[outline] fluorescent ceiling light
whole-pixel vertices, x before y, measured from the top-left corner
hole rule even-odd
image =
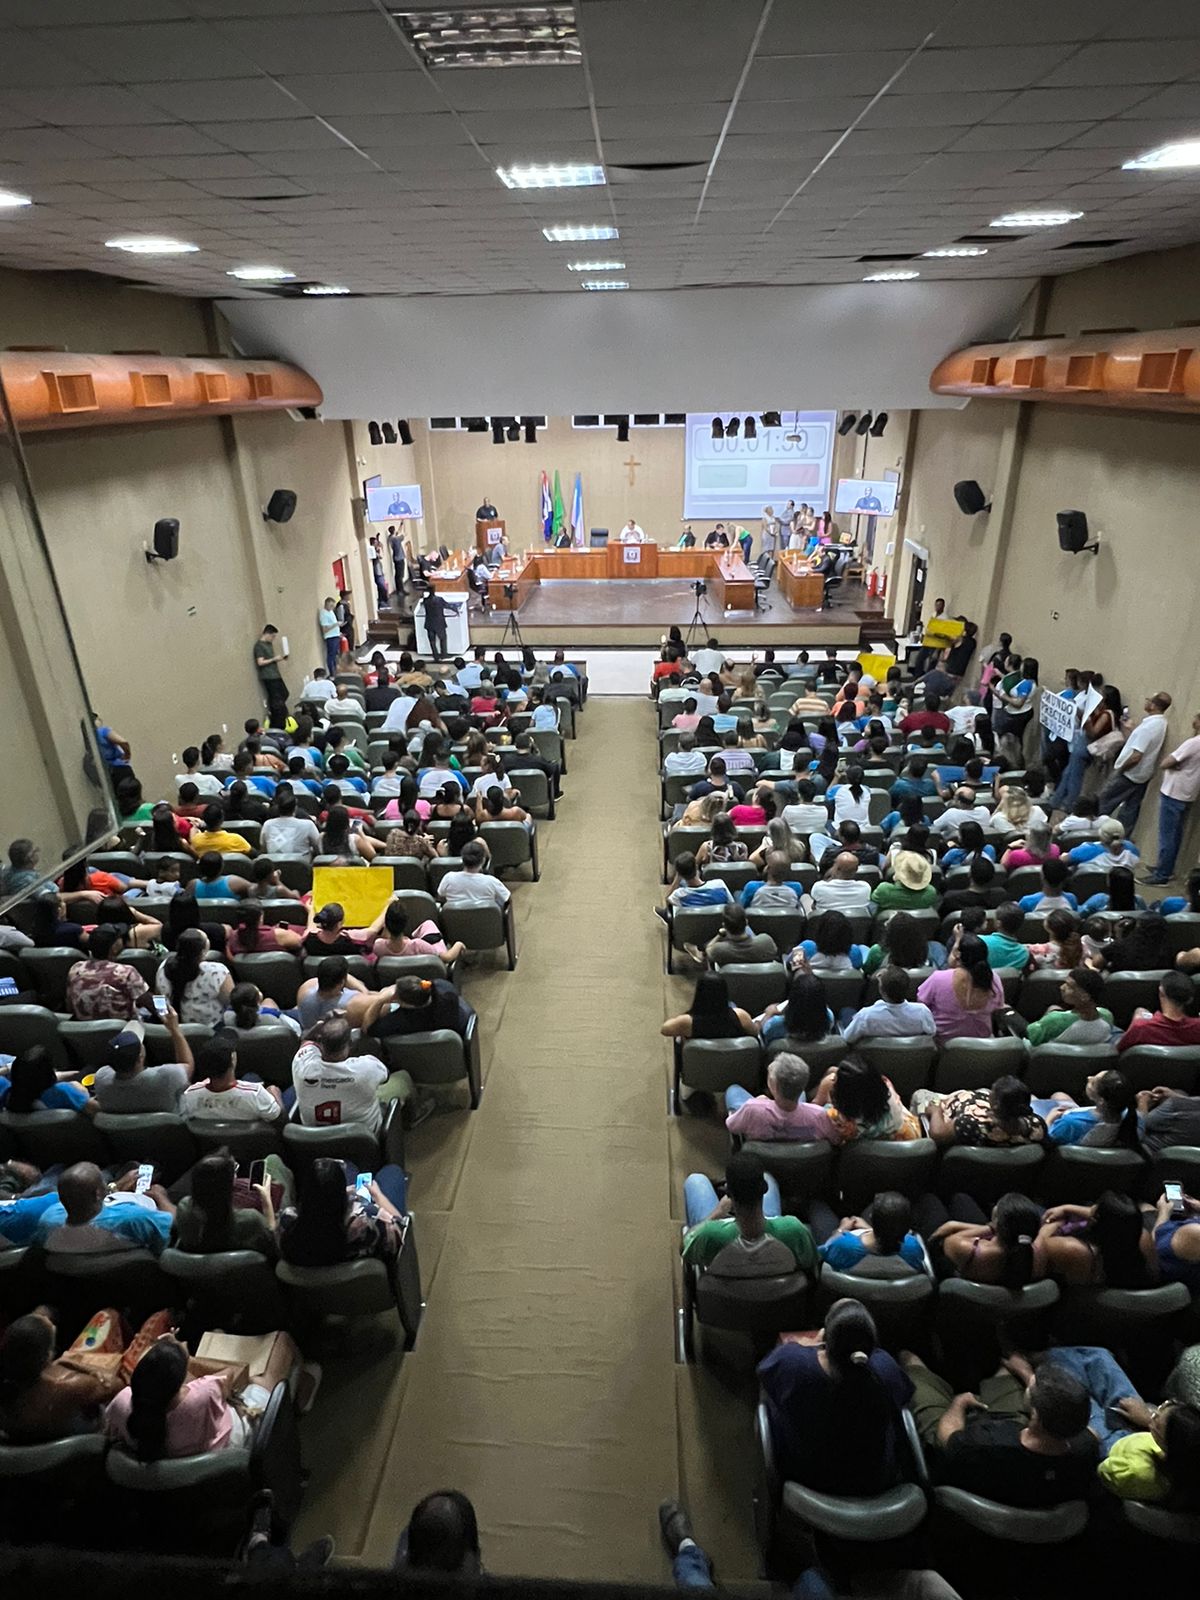
[[[311,284],[303,287],[302,294],[306,296],[341,296],[350,294],[351,290],[347,286],[319,284]]]
[[[606,181],[605,170],[601,165],[581,163],[562,164],[535,164],[496,168],[497,175],[508,189],[552,189],[604,185]]]
[[[1009,212],[993,220],[988,226],[996,228],[1007,227],[1016,228],[1057,227],[1082,218],[1085,214],[1081,211],[1063,210]]]
[[[1123,163],[1123,170],[1168,170],[1200,167],[1200,138],[1165,144]]]
[[[625,270],[626,264],[622,261],[581,261],[567,264],[567,270],[574,272],[586,271],[591,272],[620,271]]]
[[[908,281],[920,277],[919,271],[912,269],[897,269],[878,272],[865,276],[863,282],[870,282]]]
[[[140,255],[157,256],[178,255],[197,252],[200,248],[192,243],[165,236],[135,236],[107,239],[105,247]]]
[[[595,241],[619,238],[619,230],[613,225],[557,225],[542,228],[543,235],[549,242],[562,242]]]
[[[476,68],[576,64],[582,59],[573,4],[487,4],[414,9],[388,8],[425,66],[432,68]]]
[[[584,290],[625,290],[629,288],[629,283],[624,280],[610,280],[583,280],[581,286]]]
[[[17,192],[4,189],[0,189],[0,208],[15,208],[27,206],[32,204],[32,198]]]
[[[269,266],[248,266],[229,270],[226,274],[243,281],[256,282],[276,282],[294,279],[295,273]]]
[[[978,246],[959,246],[928,250],[922,253],[925,258],[942,258],[975,257],[981,256],[987,253],[987,248]]]

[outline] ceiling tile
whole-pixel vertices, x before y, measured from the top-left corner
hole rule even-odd
[[[116,154],[143,157],[210,154],[223,152],[222,145],[185,123],[117,127],[107,126],[77,129],[79,136],[99,148]]]
[[[983,49],[929,49],[916,56],[897,83],[894,92],[900,95],[946,91],[980,90],[985,91],[1021,89],[1038,81],[1070,53],[1070,45],[1012,46]]]
[[[281,86],[311,112],[324,116],[430,112],[446,110],[447,102],[432,83],[420,72],[383,70],[367,72],[332,72],[313,74],[282,75]],[[474,76],[469,72],[459,75]]]
[[[1107,85],[1166,84],[1200,68],[1200,38],[1192,41],[1174,39],[1151,42],[1092,43],[1082,47],[1047,76],[1044,82],[1047,87],[1069,87]]]
[[[201,130],[220,146],[252,154],[261,151],[342,148],[343,141],[315,117],[294,120],[274,119],[243,122],[200,123]]]
[[[299,110],[294,99],[264,75],[226,79],[171,82],[137,82],[130,85],[131,92],[160,111],[189,122],[198,123],[223,120],[247,120],[263,118],[294,118]]]
[[[1080,120],[1097,121],[1120,113],[1146,97],[1146,90],[1142,85],[1124,88],[1108,87],[1086,88],[1030,89],[1011,97],[1001,106],[986,113],[986,120],[999,123],[1050,122],[1057,120]]]
[[[221,22],[213,25],[212,32],[242,58],[256,63],[262,70],[276,75],[338,72],[417,71],[418,66],[399,36],[374,8],[368,12],[339,15],[289,15],[285,26],[274,20]],[[471,72],[459,75],[476,76]]]
[[[190,22],[170,22],[73,28],[63,34],[48,30],[38,35],[98,75],[117,83],[125,83],[233,77],[245,72],[246,61],[217,37],[210,27]]]
[[[751,101],[801,100],[811,95],[830,96],[872,95],[877,92],[907,59],[904,52],[871,51],[858,53],[761,58],[752,65],[743,89],[744,96]]]

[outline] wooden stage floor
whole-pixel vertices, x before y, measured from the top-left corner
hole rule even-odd
[[[687,629],[697,602],[690,583],[669,579],[606,582],[587,580],[542,580],[518,612],[521,631],[531,645],[558,643],[562,639],[599,644],[656,646],[662,634],[673,624]],[[700,602],[708,630],[730,644],[836,644],[857,639],[865,618],[883,616],[877,601],[868,602],[864,586],[854,581],[836,591],[837,603],[825,610],[794,610],[775,587],[764,596],[772,609],[718,611],[707,597]],[[485,623],[474,610],[471,615],[471,639],[482,644],[499,643],[507,614],[491,612]]]

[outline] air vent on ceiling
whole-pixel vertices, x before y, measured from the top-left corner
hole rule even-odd
[[[993,230],[983,234],[967,235],[959,236],[954,242],[958,244],[977,244],[988,245],[994,243],[1020,239],[1029,236],[1024,233],[1011,231],[1003,232]]]
[[[919,252],[890,252],[886,253],[862,255],[855,259],[862,263],[867,263],[914,260],[918,258]]]
[[[391,9],[392,15],[424,64],[430,68],[487,68],[579,64],[582,55],[573,4],[509,5],[487,0],[483,4],[445,6],[439,8]]]
[[[452,417],[434,417],[429,419],[428,424],[431,431],[449,431],[458,430],[460,423],[460,418]]]
[[[1131,242],[1129,239],[1080,239],[1055,247],[1056,250],[1083,250],[1111,248]]]
[[[695,170],[704,170],[710,164],[704,161],[648,161],[636,162],[608,163],[609,174],[623,172],[636,174],[649,173],[680,172]]]

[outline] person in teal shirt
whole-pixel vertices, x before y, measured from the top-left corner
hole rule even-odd
[[[1002,967],[1024,972],[1031,960],[1030,948],[1016,937],[1024,920],[1024,912],[1016,902],[1007,901],[996,910],[997,931],[982,936],[982,941],[987,950],[989,964],[994,971]]]

